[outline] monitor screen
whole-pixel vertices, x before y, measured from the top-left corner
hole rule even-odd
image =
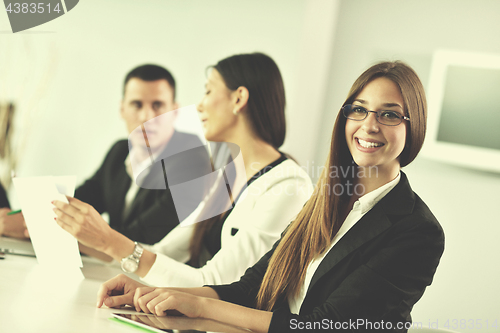
[[[490,54],[459,51],[439,50],[434,53],[429,82],[427,89],[428,107],[428,128],[425,142],[421,154],[427,157],[445,162],[488,171],[500,172],[500,104],[498,100],[500,95],[500,54]]]
[[[500,150],[500,69],[486,69],[453,65],[448,67],[437,136],[437,140],[446,142]]]

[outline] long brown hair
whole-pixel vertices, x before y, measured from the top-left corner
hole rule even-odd
[[[286,102],[284,85],[280,71],[273,59],[262,53],[253,53],[249,54],[238,54],[221,60],[212,68],[220,74],[227,88],[233,91],[244,85],[249,92],[246,115],[256,135],[264,141],[277,149],[284,143],[286,132],[285,106]],[[190,264],[198,266],[204,238],[206,234],[225,214],[222,214],[196,224],[190,243]],[[217,189],[226,191],[226,189]]]
[[[347,146],[345,135],[346,118],[339,111],[335,123],[329,152],[326,165],[318,181],[315,191],[295,220],[286,231],[270,259],[269,264],[256,299],[256,308],[271,311],[276,303],[298,295],[304,282],[308,265],[317,256],[327,250],[333,238],[342,225],[341,215],[350,198],[345,190],[348,181],[353,182],[357,172],[344,172],[356,166],[352,161],[352,157]],[[379,63],[366,70],[354,83],[344,104],[351,104],[357,96],[369,82],[379,77],[385,77],[393,81],[400,88],[405,105],[405,114],[410,118],[405,147],[399,158],[401,167],[409,164],[417,155],[421,148],[425,136],[426,124],[426,103],[424,89],[416,73],[407,64],[398,61]],[[337,173],[335,177],[330,176],[330,170],[344,170]]]

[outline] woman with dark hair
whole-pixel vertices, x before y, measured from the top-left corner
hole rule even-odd
[[[77,237],[82,244],[106,254],[121,263],[124,271],[137,274],[148,283],[159,286],[182,287],[200,287],[206,284],[221,284],[235,281],[264,255],[303,206],[313,191],[310,179],[304,170],[278,150],[285,138],[285,92],[280,72],[274,61],[266,55],[259,53],[237,55],[224,59],[212,67],[207,79],[205,95],[197,107],[206,139],[210,141],[227,143],[233,159],[223,172],[214,171],[217,185],[211,189],[199,207],[157,244],[149,246],[136,243],[109,227],[90,206],[75,201],[70,205],[56,201],[57,224],[67,230],[85,221],[85,227],[80,227]]]
[[[406,332],[411,322],[411,310],[432,280],[444,248],[444,235],[441,227],[427,206],[412,190],[406,176],[400,169],[411,162],[418,154],[425,136],[426,104],[423,86],[415,72],[408,66],[400,62],[384,62],[373,66],[360,75],[352,87],[335,123],[328,160],[315,192],[275,246],[237,282],[227,285],[188,289],[150,288],[122,278],[108,283],[125,285],[128,290],[135,290],[135,296],[120,300],[135,306],[136,310],[163,316],[166,310],[174,309],[190,317],[207,318],[259,332],[285,332],[301,330],[378,331]],[[114,297],[103,293],[103,286],[98,301],[99,305]]]

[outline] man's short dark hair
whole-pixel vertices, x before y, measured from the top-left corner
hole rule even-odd
[[[173,91],[173,99],[175,100],[176,91],[175,84],[175,79],[169,71],[163,67],[156,65],[150,64],[146,64],[137,67],[133,69],[126,75],[123,86],[123,95],[125,95],[125,89],[126,85],[130,79],[135,78],[140,79],[144,81],[154,81],[163,79],[167,81],[171,87]]]

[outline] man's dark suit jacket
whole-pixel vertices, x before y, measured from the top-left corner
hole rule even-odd
[[[400,182],[344,235],[326,256],[314,274],[298,316],[290,313],[287,300],[282,299],[274,307],[269,332],[297,332],[298,322],[333,322],[348,323],[360,319],[373,322],[389,322],[393,324],[393,330],[378,330],[360,326],[355,329],[351,326],[345,326],[339,331],[366,332],[405,332],[405,329],[395,329],[398,322],[411,322],[410,312],[413,306],[422,296],[426,286],[430,285],[444,249],[444,236],[442,228],[427,206],[412,190],[405,174],[401,172]],[[255,299],[270,258],[277,244],[256,265],[247,270],[239,282],[223,286],[211,286],[223,300],[249,307],[255,307]],[[311,331],[326,331],[319,329]]]
[[[124,213],[125,197],[130,187],[132,181],[126,170],[124,162],[129,153],[128,140],[121,140],[114,144],[108,153],[103,163],[96,173],[75,191],[76,198],[91,205],[100,213],[108,212],[111,227],[133,240],[144,243],[153,244],[159,241],[179,223],[171,192],[166,183],[166,189],[152,189],[140,188],[128,211],[127,215],[123,218]],[[176,155],[169,158],[164,159],[165,170],[167,174],[177,175],[188,170],[191,177],[195,174],[199,176],[206,174],[211,171],[209,158],[206,149],[197,136],[191,134],[175,132],[161,155],[170,155],[169,151]],[[153,166],[151,174],[147,177],[148,183],[155,182],[165,184],[166,181],[163,172],[162,164],[158,160]],[[186,207],[182,207],[182,211],[192,211],[199,205],[205,190],[201,189],[187,200],[182,200]],[[188,149],[197,145],[198,149]],[[183,151],[182,147],[186,147],[187,150]]]
[[[7,196],[6,192],[2,185],[0,183],[0,208],[10,208],[10,205]]]

